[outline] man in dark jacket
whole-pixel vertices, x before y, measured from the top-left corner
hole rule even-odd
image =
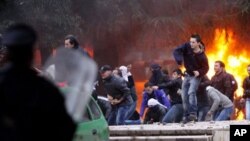
[[[81,48],[75,36],[71,35],[67,35],[65,38],[64,45],[65,43],[65,48],[69,48],[77,50],[79,50],[84,56],[89,57],[91,56],[88,54],[88,52]]]
[[[216,75],[212,76],[211,81],[212,84],[211,85],[222,93],[225,94],[233,103],[233,99],[234,93],[232,90],[233,86],[232,88],[232,83],[229,76],[225,70],[225,64],[221,61],[216,61],[214,65],[214,68],[215,74]]]
[[[172,74],[172,77],[173,79],[167,83],[163,84],[159,87],[160,89],[163,88],[168,89],[169,93],[168,96],[169,94],[171,105],[171,107],[164,117],[162,122],[168,123],[179,122],[180,122],[183,116],[183,108],[181,95],[180,90],[181,92],[182,80],[182,71],[179,69],[175,69]]]
[[[100,70],[101,76],[104,82],[104,86],[108,96],[108,98],[112,106],[112,110],[108,119],[109,125],[121,125],[125,124],[124,121],[126,120],[126,116],[129,109],[130,108],[133,101],[131,95],[130,90],[127,86],[126,82],[121,78],[119,77],[115,77],[112,73],[111,67],[108,65],[103,65]]]
[[[136,110],[137,100],[137,96],[136,92],[134,79],[132,74],[131,74],[130,70],[132,66],[130,64],[130,68],[125,66],[120,66],[119,69],[121,73],[121,77],[125,80],[123,81],[126,81],[127,85],[130,90],[132,99],[133,99],[133,102],[130,108],[128,113],[127,118],[128,120],[131,116],[132,118],[132,116]]]
[[[246,119],[249,120],[250,120],[250,65],[248,65],[247,68],[248,75],[243,81],[243,86],[242,86],[244,91],[243,93],[243,97],[241,101],[242,101],[246,102],[245,106],[246,110]]]
[[[183,117],[184,122],[191,120],[196,120],[197,118],[197,109],[198,111],[197,105],[197,101],[196,92],[200,82],[200,78],[205,75],[208,71],[209,70],[208,61],[207,57],[204,51],[204,47],[201,38],[198,34],[192,34],[190,38],[190,42],[182,45],[176,48],[173,53],[175,59],[178,65],[182,65],[182,61],[184,61],[184,66],[186,70],[184,74],[184,80],[182,86],[182,97],[184,109],[184,119]]]
[[[153,84],[154,86],[158,86],[164,83],[166,83],[170,81],[170,79],[168,75],[164,73],[163,72],[160,65],[156,63],[152,63],[154,64],[151,64],[150,69],[152,73],[152,74],[149,80],[149,83]],[[163,89],[166,94],[168,94],[168,90],[167,89]]]
[[[9,60],[10,63],[6,65],[0,73],[0,141],[52,141],[53,140],[68,141],[72,140],[76,126],[67,112],[64,103],[64,98],[55,86],[43,78],[37,75],[37,74],[31,67],[33,59],[33,52],[36,39],[36,33],[32,27],[24,24],[15,24],[7,29],[3,36],[3,44],[7,47]]]

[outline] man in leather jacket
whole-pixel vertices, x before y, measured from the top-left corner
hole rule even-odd
[[[130,90],[127,86],[127,83],[122,78],[114,76],[112,73],[112,70],[110,66],[108,65],[103,65],[100,70],[101,76],[104,82],[104,86],[107,94],[109,96],[107,96],[112,106],[112,110],[108,119],[109,126],[110,125],[123,125],[125,120],[126,120],[126,116],[129,109],[132,104],[133,100],[132,99]]]

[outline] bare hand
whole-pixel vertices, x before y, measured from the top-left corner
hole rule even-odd
[[[170,101],[171,101],[171,98],[169,94],[167,96]]]
[[[240,101],[240,103],[245,103],[245,99],[243,98],[241,98]]]
[[[113,105],[115,105],[121,103],[123,100],[123,98],[118,99],[120,100],[116,99],[113,99],[111,103]]]
[[[115,99],[113,100],[112,100],[111,104],[114,105],[118,104],[119,102],[120,104],[120,101],[116,99]]]
[[[213,119],[212,114],[214,114],[210,111],[208,111],[205,118],[205,121],[212,121],[212,117]]]
[[[129,73],[132,68],[132,65],[130,64],[128,65],[127,66],[128,71]]]
[[[212,112],[210,111],[208,111],[207,114],[207,116],[212,116]]]
[[[198,71],[193,71],[195,77],[198,77],[200,75]]]
[[[111,104],[112,105],[116,105],[118,102],[116,98],[115,100],[112,96],[108,95],[107,96],[107,97],[109,101]]]
[[[160,87],[157,86],[152,86],[153,89],[156,90]]]
[[[180,89],[178,89],[177,92],[178,95],[182,95],[182,90]]]

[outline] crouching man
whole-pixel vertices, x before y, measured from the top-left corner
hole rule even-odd
[[[140,116],[142,119],[146,108],[151,108],[153,107],[148,107],[148,103],[150,99],[154,99],[159,103],[165,107],[167,107],[169,109],[171,105],[169,100],[166,96],[166,95],[163,90],[157,90],[159,89],[154,90],[153,88],[153,84],[152,84],[148,82],[144,84],[144,88],[143,97],[140,110]],[[156,122],[155,120],[154,122]]]
[[[164,116],[167,112],[167,107],[158,102],[156,99],[151,98],[150,100],[149,98],[148,105],[148,109],[145,116],[143,123],[146,124],[150,124],[154,122],[161,122]]]
[[[221,121],[229,119],[231,115],[233,112],[233,104],[231,100],[226,96],[219,91],[213,87],[209,86],[207,86],[206,89],[207,94],[209,98],[212,102],[212,105],[210,109],[207,114],[206,121],[209,117],[211,120],[212,116],[214,120],[217,121]]]

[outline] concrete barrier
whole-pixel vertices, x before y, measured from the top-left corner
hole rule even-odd
[[[182,141],[186,140],[195,141],[229,141],[229,135],[230,125],[239,124],[246,125],[250,125],[250,122],[245,120],[241,120],[243,121],[228,121],[206,122],[200,122],[183,124],[175,123],[170,123],[166,124],[156,123],[148,125],[140,125],[118,126],[111,126],[109,127],[110,131],[110,140],[113,141],[117,140],[124,141],[131,141],[158,140],[170,140],[177,141],[175,140]]]
[[[212,136],[207,136],[203,135],[205,136],[130,136],[114,137],[110,137],[110,141],[212,141]]]

